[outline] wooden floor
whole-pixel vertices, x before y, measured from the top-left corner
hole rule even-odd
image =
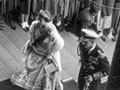
[[[4,28],[4,30],[0,30],[0,81],[6,80],[6,79],[10,78],[13,73],[17,67],[21,64],[21,61],[22,55],[20,51],[22,47],[28,39],[29,37],[29,33],[24,32],[20,27],[20,26],[15,23],[14,23],[17,28],[14,31],[4,23],[4,20],[0,19],[3,24]],[[62,72],[62,80],[63,80],[67,79],[71,77],[76,80],[77,80],[77,77],[79,69],[80,66],[78,62],[79,58],[77,55],[77,47],[78,43],[76,37],[70,33],[63,31],[64,32],[60,32],[65,41],[65,45],[63,49],[61,51],[61,59],[63,71]],[[110,42],[112,41],[105,42],[104,43],[101,39],[97,40],[97,44],[98,42],[102,48],[105,49],[105,53],[106,52],[108,57],[111,63],[112,54],[114,50],[115,43]]]

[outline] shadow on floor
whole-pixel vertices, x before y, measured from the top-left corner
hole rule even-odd
[[[8,80],[5,80],[1,82],[0,83],[0,90],[26,90],[24,89],[23,89],[15,85],[12,85],[11,81],[10,83],[10,79],[6,79]],[[76,82],[72,79],[73,80],[71,80],[64,82],[63,81],[64,90],[79,90]]]
[[[65,90],[80,90],[78,88],[78,84],[76,83],[74,79],[69,79],[71,80],[63,81],[62,81],[64,89]]]
[[[15,85],[12,85],[11,81],[10,83],[10,79],[7,79],[7,80],[0,82],[0,90],[26,90],[24,89],[23,89]]]

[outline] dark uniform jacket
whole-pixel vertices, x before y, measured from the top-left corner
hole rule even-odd
[[[94,49],[90,52],[88,52],[88,51],[85,47],[84,49],[84,44],[81,42],[79,45],[80,52],[81,56],[81,64],[82,62],[78,78],[78,82],[80,90],[83,90],[83,88],[85,84],[84,76],[85,77],[89,75],[92,75],[93,77],[93,82],[96,81],[100,81],[101,77],[106,76],[108,74],[110,66],[108,61],[107,58],[104,53],[98,45],[96,45]]]

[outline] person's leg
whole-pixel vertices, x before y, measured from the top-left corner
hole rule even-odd
[[[100,22],[101,26],[100,30],[101,28],[101,33],[99,33],[99,35],[103,41],[106,41],[106,36],[104,34],[104,30],[105,18],[107,17],[101,17]]]
[[[9,11],[8,18],[9,26],[10,24],[11,29],[15,30],[16,28],[13,22],[12,21],[12,11]]]
[[[27,0],[21,3],[21,24],[22,28],[26,29],[24,28],[29,27],[28,20],[29,22],[30,7],[31,9],[30,5],[31,7],[31,0]]]
[[[26,27],[29,27],[28,21],[29,19],[29,14],[25,15],[25,23]]]
[[[25,19],[24,21],[25,17],[25,14],[21,14],[21,27],[24,28],[25,28],[25,22],[24,24]]]

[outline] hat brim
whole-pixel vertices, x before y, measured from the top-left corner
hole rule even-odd
[[[82,31],[84,34],[84,38],[91,39],[95,39],[99,38],[99,36],[95,31],[87,29],[82,29]]]

